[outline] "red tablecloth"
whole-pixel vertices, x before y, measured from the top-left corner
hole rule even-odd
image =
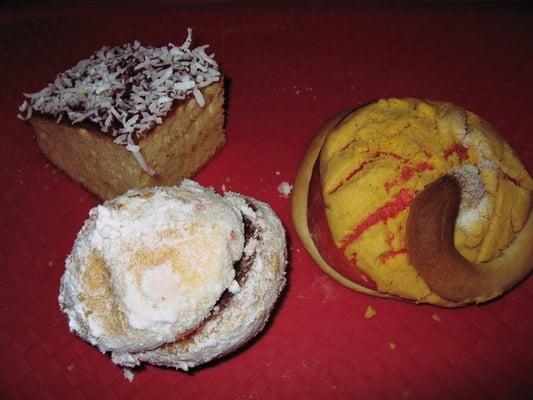
[[[498,301],[482,306],[451,310],[367,297],[343,288],[320,271],[303,249],[290,220],[289,199],[281,196],[276,188],[282,181],[292,182],[301,154],[322,122],[343,107],[382,97],[407,96],[448,100],[463,106],[491,121],[515,148],[531,172],[533,165],[533,22],[531,6],[485,7],[478,5],[411,5],[347,7],[224,6],[127,10],[7,25],[0,28],[0,223],[0,398],[195,398],[253,399],[258,398],[432,398],[524,398],[533,396],[533,281],[531,277]],[[98,201],[46,162],[39,152],[30,127],[15,117],[24,92],[37,91],[60,72],[102,46],[137,40],[153,45],[182,42],[190,25],[197,43],[209,43],[229,80],[227,91],[227,146],[196,177],[202,184],[242,192],[272,204],[287,228],[290,244],[289,285],[268,329],[252,345],[230,357],[188,373],[148,366],[137,373],[130,384],[108,358],[70,332],[56,301],[65,258],[87,213]],[[363,318],[368,305],[378,311],[374,319]]]

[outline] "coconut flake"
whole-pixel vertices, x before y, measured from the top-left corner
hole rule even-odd
[[[134,379],[134,375],[135,375],[133,371],[129,368],[123,368],[123,372],[125,379],[131,383]]]
[[[132,154],[142,169],[151,176],[155,176],[156,172],[145,160],[140,151],[133,151]]]
[[[26,111],[26,110],[28,107],[28,103],[25,99],[19,108],[19,111],[22,112]]]
[[[196,87],[194,87],[192,92],[194,96],[196,101],[200,107],[203,107],[205,105],[205,101],[203,96],[200,90]]]
[[[126,146],[126,149],[131,152],[134,153],[138,152],[140,151],[140,147],[137,145],[128,143]]]

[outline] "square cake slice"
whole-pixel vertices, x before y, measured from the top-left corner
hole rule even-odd
[[[214,57],[205,53],[206,45],[191,49],[191,30],[182,46],[171,45],[158,48],[140,46],[138,42],[110,48],[104,47],[89,58],[81,61],[74,67],[58,75],[55,81],[39,92],[27,95],[28,99],[21,105],[19,117],[29,120],[36,134],[38,145],[47,158],[74,180],[102,199],[110,199],[132,188],[178,184],[183,179],[194,175],[224,144],[224,93],[223,80]]]

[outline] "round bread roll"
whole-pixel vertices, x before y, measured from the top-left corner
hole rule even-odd
[[[90,217],[84,224],[66,261],[66,269],[61,281],[59,301],[62,310],[67,316],[71,330],[104,352],[111,352],[113,362],[125,366],[133,366],[144,362],[184,369],[207,362],[237,348],[255,335],[263,328],[276,301],[285,284],[286,246],[284,228],[270,206],[253,199],[228,192],[224,197],[186,179],[179,187],[163,187],[132,190],[91,210]]]
[[[405,98],[381,100],[345,110],[331,119],[320,129],[302,159],[295,181],[292,202],[292,216],[298,234],[307,250],[323,270],[342,284],[363,293],[449,307],[485,302],[500,295],[523,279],[533,269],[533,215],[531,211],[532,179],[512,149],[491,125],[476,115],[450,103]]]

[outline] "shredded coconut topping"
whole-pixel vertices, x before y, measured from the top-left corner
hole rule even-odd
[[[159,48],[142,46],[139,42],[112,47],[104,47],[87,59],[81,61],[74,67],[58,75],[54,82],[38,92],[24,95],[26,99],[19,108],[19,119],[28,120],[35,111],[56,118],[57,122],[67,120],[74,124],[84,121],[95,124],[101,131],[114,137],[114,142],[123,145],[132,152],[139,163],[147,173],[153,174],[153,170],[145,163],[136,143],[157,124],[162,124],[163,119],[172,108],[175,101],[183,100],[192,95],[200,107],[204,107],[205,102],[200,89],[206,87],[220,79],[220,72],[214,54],[208,55],[206,51],[208,44],[190,49],[192,41],[192,31],[189,27],[187,38],[181,46],[171,44]]]

